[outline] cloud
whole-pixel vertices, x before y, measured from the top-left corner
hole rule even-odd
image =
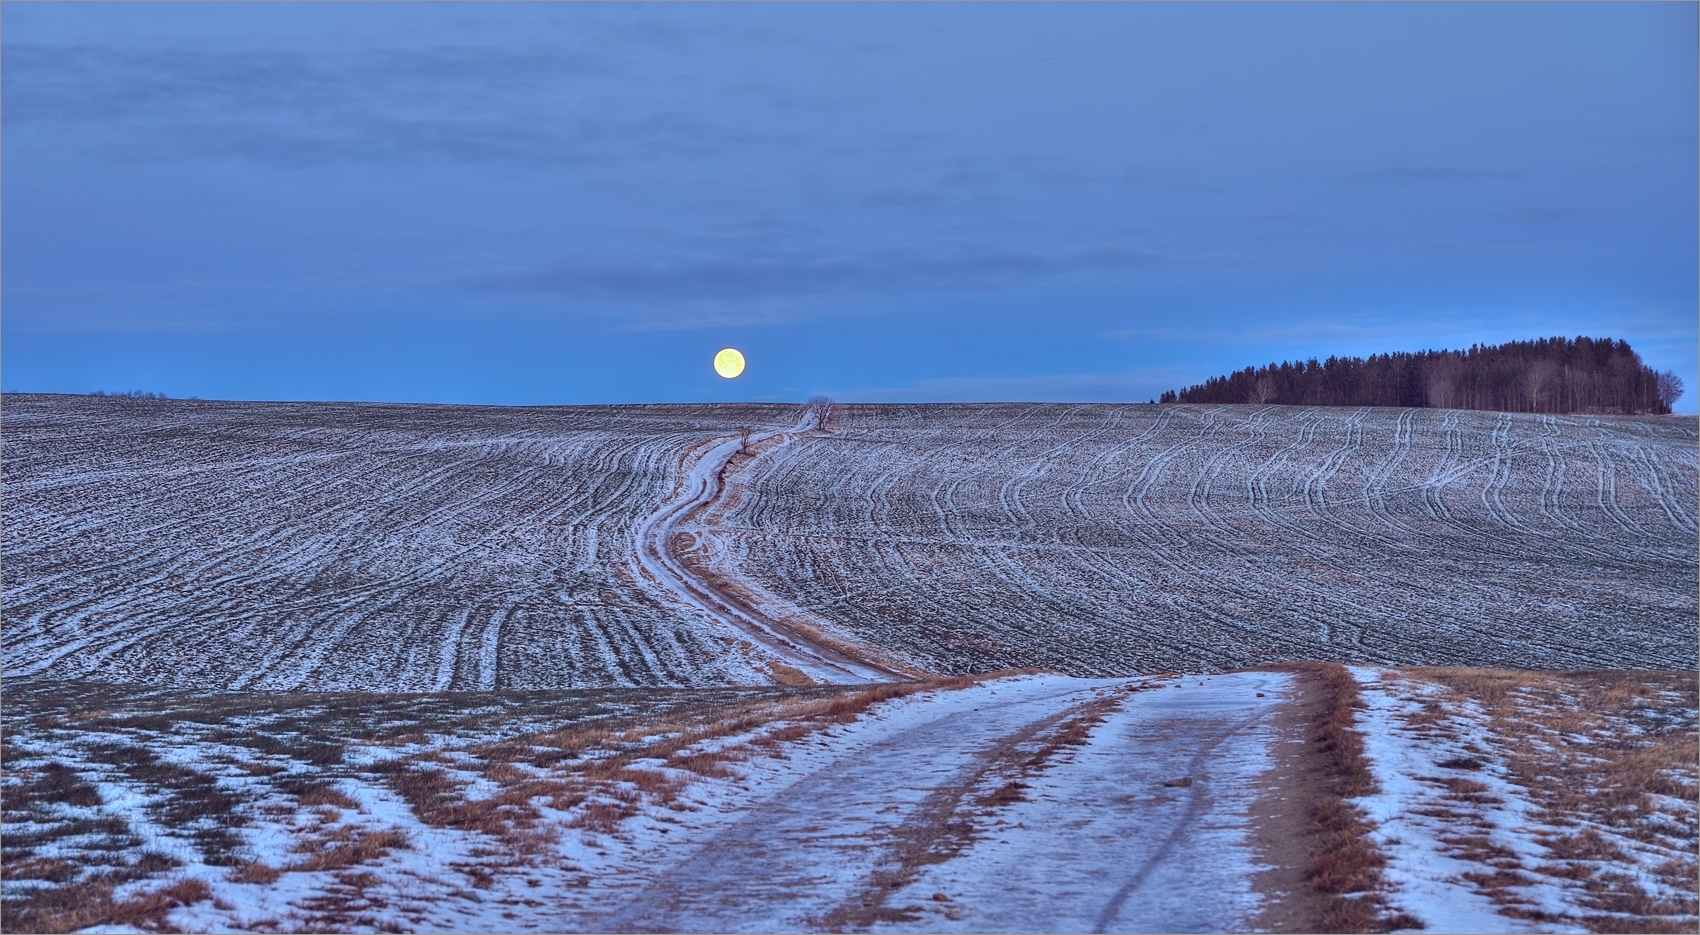
[[[454,105],[464,97],[535,91],[564,78],[610,72],[612,66],[603,56],[583,51],[440,46],[430,49],[309,52],[294,50],[115,49],[97,45],[7,44],[7,123],[70,123],[136,119],[208,117],[217,113],[319,115],[351,108],[379,108],[401,104]]]
[[[1096,245],[1054,250],[978,246],[946,250],[923,246],[912,250],[876,249],[845,253],[795,251],[759,257],[725,251],[718,255],[632,263],[568,261],[539,268],[491,271],[462,278],[460,284],[473,290],[554,295],[591,303],[621,305],[716,303],[848,294],[889,294],[935,290],[974,290],[1014,285],[1068,274],[1150,269],[1166,264],[1166,258],[1152,251],[1113,245]]]
[[[459,45],[358,51],[118,49],[95,45],[7,44],[5,125],[14,145],[51,147],[119,159],[218,156],[289,165],[331,162],[415,161],[571,163],[677,156],[697,158],[758,143],[795,144],[793,135],[753,130],[755,123],[734,113],[715,120],[683,98],[645,96],[642,56],[604,47],[515,48]],[[746,101],[759,103],[761,96],[746,82]],[[727,94],[726,88],[696,88],[698,94]]]

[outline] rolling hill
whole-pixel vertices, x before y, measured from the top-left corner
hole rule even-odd
[[[1696,421],[1690,417],[1580,417],[1439,410],[1222,405],[842,405],[819,411],[781,405],[517,407],[203,402],[10,394],[5,399],[3,598],[6,674],[198,688],[389,691],[854,682],[1034,666],[1086,677],[1226,669],[1286,660],[1550,668],[1691,666],[1696,650]]]

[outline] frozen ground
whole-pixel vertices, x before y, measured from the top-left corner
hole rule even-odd
[[[1306,746],[1299,675],[1253,671],[1206,676],[1092,680],[1046,675],[919,685],[706,690],[307,695],[167,692],[14,680],[5,707],[5,910],[8,930],[347,931],[1318,931],[1313,899],[1300,884],[1312,850],[1309,786],[1278,767],[1284,749]],[[1694,930],[1696,733],[1692,674],[1612,673],[1608,684],[1575,674],[1543,677],[1453,670],[1358,669],[1366,705],[1357,718],[1381,789],[1354,801],[1372,820],[1390,900],[1436,932]]]
[[[459,827],[411,804],[385,763],[433,759],[475,776],[488,733],[405,742],[425,724],[376,742],[344,745],[336,764],[310,766],[281,753],[266,761],[277,773],[253,770],[257,756],[204,727],[154,734],[161,760],[210,776],[235,817],[215,843],[208,822],[172,816],[171,798],[188,785],[181,776],[142,775],[109,755],[111,746],[136,743],[136,712],[98,732],[16,731],[9,770],[75,760],[97,791],[80,806],[41,807],[29,824],[8,818],[7,835],[37,833],[36,858],[111,851],[111,841],[43,834],[47,817],[116,820],[128,830],[129,850],[175,866],[118,887],[117,900],[201,880],[206,891],[145,923],[182,930],[723,931],[879,930],[978,931],[1201,931],[1243,929],[1263,899],[1249,885],[1258,860],[1246,838],[1255,779],[1268,769],[1269,713],[1291,687],[1291,676],[1266,672],[1164,680],[1095,680],[1033,675],[910,695],[878,706],[859,720],[828,724],[754,755],[761,734],[809,721],[787,716],[695,747],[752,751],[718,778],[698,775],[666,798],[645,797],[619,821],[584,822],[586,810],[631,779],[623,779],[559,810],[546,806],[522,835],[496,826]],[[544,735],[565,712],[538,710],[501,729],[508,738]],[[325,853],[369,838],[385,842],[354,858],[325,860]],[[487,770],[462,795],[496,795]],[[594,717],[615,718],[631,700],[608,699]],[[632,765],[660,774],[666,759],[639,757]],[[267,717],[250,711],[242,719],[262,731]]]
[[[1689,666],[1696,655],[1696,422],[1690,417],[1550,417],[1456,411],[1232,406],[998,405],[836,406],[824,428],[797,406],[480,407],[233,403],[7,395],[0,584],[6,675],[233,689],[422,691],[750,684],[1047,667],[1082,676],[1122,676],[1161,670],[1214,671],[1286,659],[1561,668]]]
[[[640,571],[637,530],[684,486],[691,464],[750,421],[769,428],[795,425],[800,407],[597,407],[574,409],[174,402],[152,406],[102,406],[86,398],[6,396],[3,620],[6,672],[197,688],[400,691],[765,683],[773,679],[760,649]]]
[[[1263,865],[1248,836],[1260,777],[1272,768],[1270,747],[1287,739],[1269,723],[1271,708],[1286,699],[1292,676],[1275,673],[1241,673],[1151,682],[1154,690],[1132,695],[1098,715],[1105,719],[1055,767],[1008,781],[1020,782],[1019,797],[976,822],[977,840],[950,859],[931,865],[884,902],[910,908],[907,917],[882,918],[878,931],[1020,932],[1033,930],[1039,919],[1048,931],[1208,932],[1250,930],[1268,898],[1253,889],[1253,876]],[[1302,852],[1296,848],[1281,856],[1291,860]]]
[[[741,494],[711,519],[727,569],[771,597],[771,614],[792,607],[929,670],[951,672],[1037,664],[1081,675],[1110,675],[1169,668],[1203,672],[1291,659],[1530,668],[1691,667],[1696,656],[1697,448],[1694,418],[1563,417],[1456,411],[1326,407],[1034,405],[841,405],[830,429],[771,452],[731,478]]]
[[[1559,418],[1460,412],[1188,406],[678,406],[518,408],[228,403],[7,395],[0,631],[4,649],[4,910],[6,930],[503,931],[624,930],[1311,930],[1342,905],[1406,911],[1433,931],[1696,930],[1696,432],[1693,418]],[[1363,731],[1380,790],[1351,800],[1372,843],[1343,894],[1308,879],[1329,801],[1315,671],[1221,671],[1289,659],[1604,670],[1553,672],[1361,667]],[[1065,671],[982,683],[943,675],[1026,665]]]
[[[1696,767],[1699,755],[1694,673],[1645,674],[1612,672],[1558,674],[1357,668],[1366,707],[1357,720],[1381,791],[1355,801],[1378,827],[1373,837],[1388,855],[1392,899],[1436,932],[1694,931],[1700,927]]]

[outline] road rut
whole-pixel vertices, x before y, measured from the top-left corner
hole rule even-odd
[[[763,786],[745,799],[716,806],[728,818],[674,828],[666,847],[628,864],[595,904],[612,907],[573,919],[572,927],[601,931],[1035,931],[1234,930],[1258,912],[1261,900],[1249,883],[1255,864],[1247,831],[1256,777],[1269,767],[1270,713],[1293,683],[1286,673],[1252,672],[1186,680],[1089,680],[1046,677],[992,683],[900,706],[887,722],[856,725],[879,734],[828,738],[800,773]]]

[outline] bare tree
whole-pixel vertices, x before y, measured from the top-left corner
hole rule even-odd
[[[1261,375],[1256,380],[1252,391],[1249,395],[1248,403],[1262,405],[1270,403],[1275,398],[1275,389],[1273,379],[1267,375]]]
[[[1529,412],[1543,412],[1541,397],[1548,384],[1556,373],[1556,367],[1550,360],[1537,360],[1528,365],[1523,377],[1524,388],[1529,398]]]
[[[808,408],[815,416],[816,428],[822,430],[826,429],[834,409],[835,403],[829,396],[818,394],[811,397],[808,401]]]
[[[1673,372],[1668,370],[1657,374],[1657,392],[1659,401],[1664,409],[1669,410],[1672,406],[1684,393],[1684,382]]]
[[[1426,393],[1428,406],[1434,408],[1451,408],[1452,404],[1454,386],[1452,381],[1444,376],[1436,375],[1429,378]]]
[[[1452,408],[1455,404],[1455,389],[1462,367],[1454,357],[1448,356],[1440,360],[1430,363],[1425,371],[1427,404],[1433,408]]]
[[[753,432],[752,428],[745,426],[740,426],[738,430],[740,438],[740,445],[739,454],[748,454],[750,438]]]

